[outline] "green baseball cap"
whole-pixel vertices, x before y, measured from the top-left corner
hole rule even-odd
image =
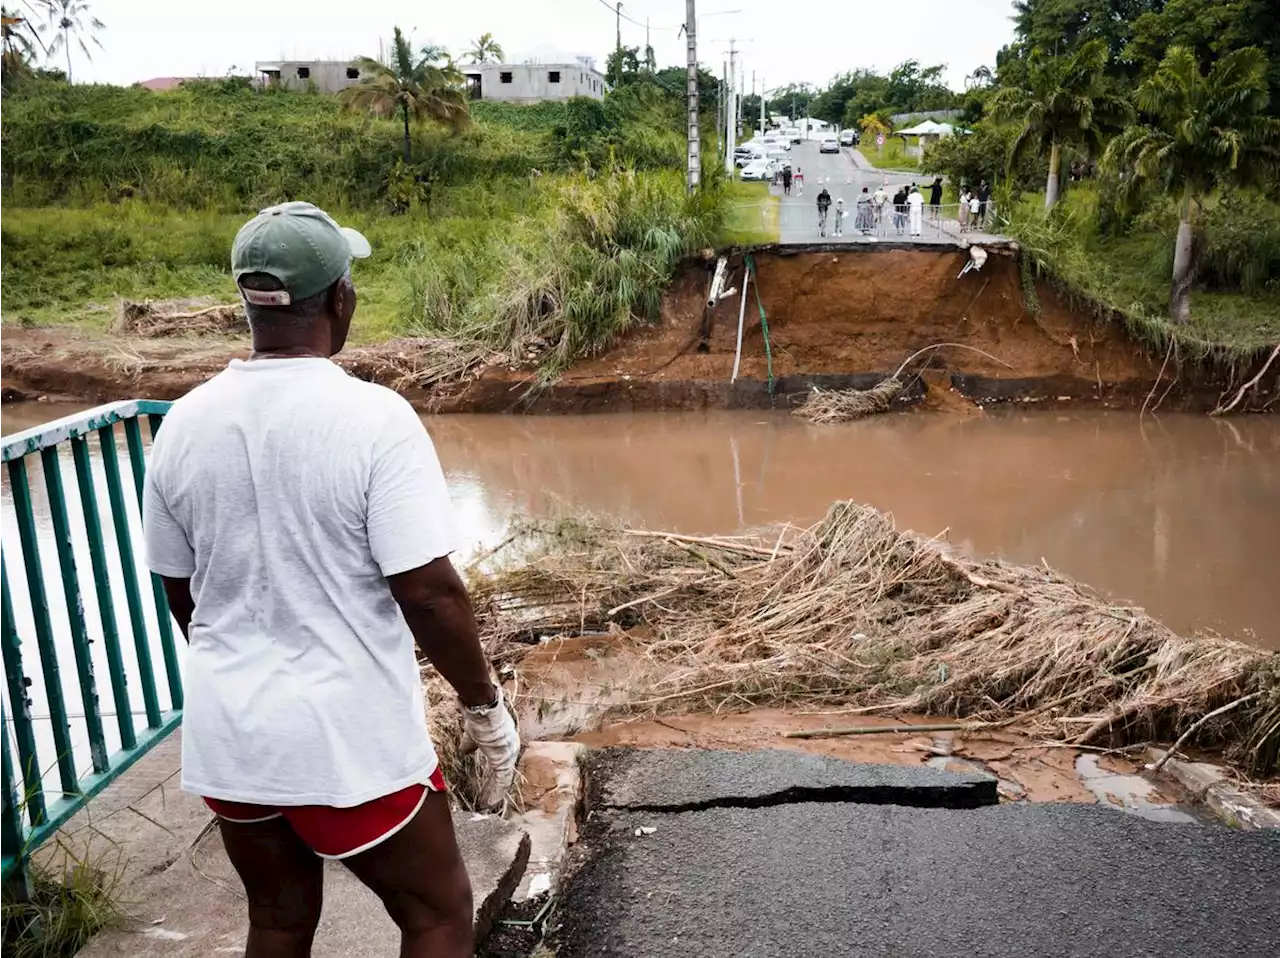
[[[311,297],[325,290],[344,275],[353,258],[366,258],[372,249],[366,238],[356,230],[341,226],[326,213],[309,202],[293,201],[264,209],[240,229],[235,238],[232,250],[232,271],[239,287],[240,278],[249,273],[266,273],[280,281],[284,288],[277,291],[263,291],[239,288],[248,303],[263,306],[282,306]]]

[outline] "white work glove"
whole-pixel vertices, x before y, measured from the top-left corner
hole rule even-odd
[[[520,748],[519,734],[499,685],[496,707],[477,710],[462,705],[463,731],[461,747],[463,754],[476,751],[480,760],[481,784],[478,797],[481,809],[494,809],[501,805],[514,781]]]

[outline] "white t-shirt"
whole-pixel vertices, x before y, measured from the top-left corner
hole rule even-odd
[[[908,204],[912,209],[914,211],[921,208],[924,204],[924,199],[921,193],[916,192],[909,194],[907,200]]]
[[[190,579],[195,606],[186,658],[182,787],[201,796],[255,804],[353,806],[426,780],[438,764],[426,727],[425,702],[411,634],[385,579],[453,552],[457,543],[451,502],[432,442],[408,402],[388,389],[352,378],[328,359],[300,358],[231,362],[230,367],[174,404],[157,436],[148,464],[143,516],[149,567],[159,575]]]
[[[976,195],[973,195],[969,201],[969,208],[972,213],[976,213],[980,212],[980,201]]]

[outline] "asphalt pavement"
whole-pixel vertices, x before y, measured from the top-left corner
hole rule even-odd
[[[1280,910],[1274,877],[1280,873],[1280,835],[1216,826],[1151,822],[1102,805],[1020,804],[957,809],[788,798],[787,782],[812,780],[814,767],[799,764],[793,771],[776,755],[754,770],[730,764],[694,789],[714,792],[717,804],[692,803],[688,811],[659,811],[662,800],[685,801],[685,785],[672,792],[670,759],[656,758],[650,768],[636,762],[618,763],[616,788],[609,764],[588,764],[591,785],[580,847],[584,861],[560,897],[554,944],[559,958],[679,956],[710,958],[818,956],[954,958],[1093,958],[1191,956],[1273,958]],[[861,774],[855,766],[838,776],[847,787]],[[705,752],[694,763],[716,762],[725,753]],[[733,805],[735,774],[746,806]],[[600,805],[602,795],[628,805]]]
[[[960,239],[955,207],[944,210],[943,215],[935,220],[926,215],[922,237],[911,237],[898,233],[889,215],[870,236],[856,231],[854,221],[857,199],[864,187],[872,194],[882,185],[891,198],[900,186],[917,183],[923,192],[933,178],[918,172],[884,171],[875,168],[856,150],[841,146],[839,153],[821,153],[817,140],[806,140],[791,147],[791,169],[803,171],[803,188],[794,186],[790,195],[782,195],[780,186],[771,188],[780,198],[780,242],[784,244],[901,242],[925,245],[957,245]],[[816,198],[825,185],[833,199],[843,198],[846,211],[842,237],[834,234],[833,214],[829,217],[826,237],[819,236]],[[973,242],[1000,242],[1003,238],[975,233],[971,238]]]

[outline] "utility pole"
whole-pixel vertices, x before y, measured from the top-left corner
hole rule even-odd
[[[766,92],[764,79],[762,75],[761,80],[760,105],[760,130],[763,131],[766,127],[766,108],[765,110]]]
[[[745,75],[745,69],[739,75],[737,97],[735,101],[736,109],[736,119],[735,136],[740,138],[743,134],[743,105],[746,98]]]
[[[722,155],[724,151],[724,137],[726,130],[727,78],[727,61],[722,60],[722,73],[717,102],[717,153]]]
[[[615,77],[614,83],[615,89],[619,88],[621,84],[621,67],[622,69],[621,52],[620,15],[621,14],[622,2],[616,3],[616,42],[615,65],[614,73]]]
[[[690,195],[698,188],[700,181],[700,142],[698,68],[696,42],[696,29],[695,0],[686,0],[687,83],[687,188]]]
[[[736,74],[736,51],[732,37],[730,43],[728,71],[726,86],[726,135],[725,170],[732,176],[734,169],[734,152],[736,144],[737,111],[735,78]]]

